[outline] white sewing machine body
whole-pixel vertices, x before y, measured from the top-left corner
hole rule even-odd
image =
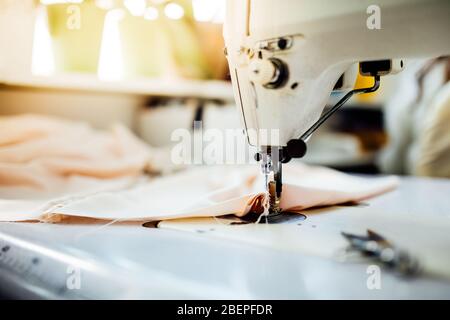
[[[377,9],[368,1],[351,0],[335,1],[297,0],[261,0],[251,1],[229,0],[224,31],[227,53],[236,101],[242,116],[243,123],[248,132],[249,144],[257,146],[285,146],[292,139],[298,139],[320,116],[334,87],[343,73],[347,73],[340,88],[352,88],[355,80],[355,64],[364,61],[426,57],[434,57],[450,53],[450,43],[448,39],[450,3],[445,0],[385,0],[377,2]],[[280,86],[269,85],[274,71],[266,62],[272,58],[283,62],[287,70]],[[379,29],[370,25],[370,14],[379,14]],[[258,75],[251,74],[256,68]],[[398,66],[396,72],[404,66]]]

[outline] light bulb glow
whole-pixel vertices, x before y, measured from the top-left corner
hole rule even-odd
[[[226,0],[193,0],[192,3],[194,16],[195,20],[203,22],[223,23],[225,18],[225,12]]]
[[[159,16],[159,12],[156,8],[152,7],[148,7],[145,11],[144,18],[148,20],[157,20]]]
[[[125,0],[124,2],[124,6],[127,8],[131,15],[136,16],[143,16],[145,12],[146,8],[146,0]]]
[[[48,27],[47,20],[48,22],[46,8],[40,5],[37,10],[33,40],[32,59],[31,71],[33,75],[47,76],[52,74],[55,70],[54,55],[53,53],[52,42]]]
[[[170,3],[165,6],[164,11],[165,15],[170,19],[176,20],[181,19],[184,15],[185,12],[184,11],[183,7],[178,4],[174,3]]]
[[[120,39],[119,24],[120,20],[124,17],[124,11],[120,9],[115,9],[108,12],[105,18],[103,34],[101,48],[98,71],[98,79],[108,81],[120,80],[123,76],[123,63],[122,48]]]
[[[71,3],[75,4],[79,4],[83,2],[83,0],[40,0],[40,3],[44,5],[62,4],[67,4]]]

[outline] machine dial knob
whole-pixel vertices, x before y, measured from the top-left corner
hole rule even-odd
[[[271,89],[275,89],[283,86],[286,81],[288,76],[288,72],[287,67],[281,60],[274,58],[267,59],[256,59],[251,62],[249,66],[249,74],[250,80],[267,88]]]
[[[272,82],[276,76],[277,71],[275,66],[272,61],[264,59],[257,59],[253,60],[249,66],[250,78],[253,82],[264,86]]]

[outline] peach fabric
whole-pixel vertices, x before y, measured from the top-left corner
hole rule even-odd
[[[157,158],[158,152],[144,144],[122,126],[115,126],[109,131],[97,131],[84,124],[52,118],[30,115],[0,118],[0,221],[18,221],[35,220],[51,222],[58,222],[67,217],[75,217],[108,220],[158,220],[188,217],[218,216],[227,214],[246,215],[250,210],[263,211],[266,195],[263,189],[263,182],[257,165],[211,167],[195,167],[179,173],[152,179],[143,175],[145,169],[158,163],[170,164],[170,159]],[[286,210],[301,210],[316,206],[332,205],[352,201],[360,201],[391,190],[397,186],[399,180],[395,177],[365,178],[348,175],[326,168],[307,166],[296,162],[284,167],[283,177],[285,182],[280,206]]]
[[[165,177],[153,179],[124,190],[110,190],[83,197],[73,197],[65,198],[30,214],[15,211],[15,214],[0,214],[0,219],[17,221],[31,219],[50,222],[60,222],[68,218],[79,217],[105,220],[136,221],[160,220],[191,217],[218,216],[232,214],[243,216],[250,211],[263,212],[266,194],[263,190],[263,183],[257,166],[234,167],[208,167],[192,169]],[[317,206],[323,206],[364,200],[386,192],[395,188],[398,183],[397,177],[364,178],[349,175],[325,168],[307,166],[300,164],[293,164],[285,167],[284,172],[287,181],[284,185],[281,206],[285,210],[298,211]]]
[[[59,188],[68,178],[76,176],[104,180],[127,176],[138,176],[143,170],[149,159],[149,149],[137,139],[124,127],[120,125],[116,125],[109,131],[94,130],[86,124],[82,123],[34,115],[22,115],[11,117],[0,117],[0,187],[16,187],[21,186],[43,190]]]

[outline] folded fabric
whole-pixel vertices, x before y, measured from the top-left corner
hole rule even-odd
[[[85,124],[54,118],[32,115],[23,115],[12,117],[0,117],[0,221],[18,221],[35,220],[56,222],[68,217],[78,217],[109,220],[158,220],[184,217],[217,216],[229,214],[246,215],[249,211],[263,213],[267,202],[258,166],[195,167],[180,173],[152,179],[142,174],[146,171],[171,172],[170,153],[151,148],[143,143],[124,127],[115,125],[110,131],[96,131]],[[292,163],[284,168],[284,184],[281,207],[286,210],[301,210],[315,206],[330,205],[351,201],[359,201],[396,187],[397,179],[392,177],[371,179],[355,177],[324,168],[317,168]]]
[[[116,125],[109,131],[103,131],[95,130],[83,123],[35,115],[20,115],[9,117],[0,117],[0,187],[24,187],[36,190],[44,190],[59,189],[63,185],[67,185],[67,179],[75,176],[102,179],[108,179],[127,176],[138,176],[148,162],[150,155],[149,149],[129,132],[126,128],[120,125]]]
[[[143,143],[122,125],[115,125],[108,131],[95,130],[85,123],[66,120],[55,117],[27,114],[16,116],[0,116],[0,220],[16,220],[18,215],[23,219],[32,219],[46,210],[52,210],[54,202],[59,204],[66,199],[72,199],[110,190],[122,190],[136,184],[141,178],[144,171],[160,173],[173,169],[168,160],[170,153],[163,150],[155,149]]]
[[[15,214],[0,213],[0,220],[20,221],[33,219],[50,222],[61,222],[67,217],[78,217],[108,220],[132,221],[141,220],[160,220],[187,217],[218,216],[230,214],[242,216],[251,211],[263,213],[266,194],[263,189],[263,182],[257,166],[226,166],[224,167],[201,167],[164,177],[154,179],[125,190],[100,192],[90,196],[69,198],[52,202],[52,206],[43,207],[30,213],[16,211]],[[360,201],[391,190],[397,186],[399,180],[395,177],[366,178],[349,175],[325,168],[308,166],[300,164],[285,165],[284,172],[285,182],[281,202],[282,209],[298,211],[312,207]]]
[[[167,171],[170,164],[168,160],[170,153],[163,150],[151,148],[136,137],[125,127],[119,124],[113,125],[111,129],[102,131],[93,129],[87,123],[65,120],[55,117],[26,114],[25,115],[0,117],[0,198],[7,199],[12,199],[16,197],[30,199],[45,199],[77,193],[86,194],[104,190],[110,187],[117,189],[118,185],[126,186],[133,182],[145,171],[156,172]]]

